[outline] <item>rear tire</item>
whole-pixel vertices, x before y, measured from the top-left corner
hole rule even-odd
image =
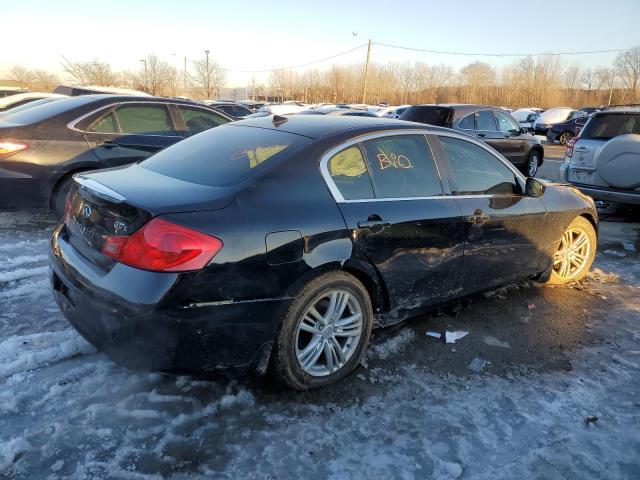
[[[72,177],[70,175],[59,182],[56,186],[52,195],[52,199],[51,203],[52,209],[57,218],[61,218],[64,217],[66,200],[71,184]]]
[[[569,132],[570,131],[566,131],[562,133],[561,133],[559,137],[558,138],[560,144],[564,146],[566,146],[569,142],[574,136],[573,133]]]
[[[373,324],[373,311],[368,292],[359,280],[347,273],[339,271],[324,274],[307,283],[296,296],[282,320],[280,331],[274,345],[270,368],[276,378],[290,388],[297,390],[306,390],[322,387],[338,381],[352,372],[360,362],[369,340]]]
[[[597,247],[597,238],[595,230],[592,224],[585,218],[580,216],[574,219],[562,235],[559,246],[553,257],[550,278],[546,283],[550,285],[561,285],[581,280],[588,272],[594,260]]]

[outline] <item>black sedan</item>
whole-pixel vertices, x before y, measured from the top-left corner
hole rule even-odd
[[[83,171],[123,165],[143,159],[154,153],[187,137],[232,120],[229,116],[214,109],[196,103],[166,98],[105,95],[85,95],[60,99],[0,118],[0,208],[52,208],[61,216],[63,212],[65,199],[73,174]]]
[[[458,297],[527,278],[558,285],[585,276],[595,255],[597,219],[593,201],[572,187],[526,178],[485,143],[457,131],[395,120],[311,115],[261,118],[228,124],[192,137],[134,165],[74,176],[63,223],[53,233],[50,249],[54,295],[65,316],[82,335],[116,361],[132,367],[183,373],[238,367],[270,368],[278,379],[296,390],[320,387],[346,376],[360,362],[374,326],[384,327]]]
[[[473,136],[489,144],[515,165],[527,176],[535,176],[544,159],[544,149],[539,139],[529,133],[527,128],[522,127],[510,114],[501,108],[481,105],[457,104],[441,104],[437,105],[415,105],[408,108],[399,118],[403,120],[423,123],[455,129]]]
[[[564,146],[568,145],[569,141],[579,134],[580,131],[584,126],[590,117],[586,113],[581,116],[572,117],[571,119],[550,125],[546,133],[547,141],[554,143],[557,141]]]

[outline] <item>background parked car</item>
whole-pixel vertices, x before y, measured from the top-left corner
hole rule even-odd
[[[0,113],[22,105],[42,99],[49,98],[63,98],[66,96],[52,93],[32,92],[28,92],[24,93],[20,93],[0,98]]]
[[[260,108],[266,105],[266,102],[263,102],[246,99],[247,100],[242,100],[238,101],[238,103],[246,107],[252,111],[253,113],[257,112]]]
[[[337,107],[322,107],[320,108],[310,109],[304,110],[296,114],[299,115],[318,115],[341,116],[350,116],[373,117],[378,117],[375,114],[367,110],[362,109],[358,109],[348,108],[348,109]]]
[[[640,108],[624,108],[595,112],[590,118],[578,136],[569,142],[564,161],[560,168],[560,178],[571,183],[595,199],[620,203],[640,205]]]
[[[106,93],[118,95],[152,96],[141,91],[126,88],[99,86],[67,86],[61,85],[56,87],[53,91],[55,93],[71,96],[102,94]]]
[[[512,116],[518,121],[521,127],[526,128],[528,132],[533,132],[535,122],[540,115],[540,111],[521,109],[512,112]]]
[[[507,112],[497,107],[461,104],[442,104],[440,105],[417,105],[409,107],[400,117],[401,120],[406,120],[451,128],[465,132],[489,144],[515,165],[527,176],[535,176],[539,167],[543,163],[544,155],[544,150],[540,140],[531,135]]]
[[[27,92],[29,90],[18,87],[12,87],[0,86],[0,98],[21,93]]]
[[[84,170],[120,166],[140,160],[187,137],[233,120],[223,113],[197,103],[165,98],[104,95],[86,95],[61,99],[0,118],[0,160],[2,164],[0,179],[0,208],[51,207],[60,215],[64,208],[64,199],[73,174]]]
[[[296,114],[305,110],[308,110],[308,106],[300,105],[296,103],[285,103],[281,104],[273,104],[265,105],[259,108],[258,111],[244,118],[256,118],[269,116],[274,115],[287,115]]]
[[[231,117],[238,119],[243,118],[255,112],[245,106],[238,103],[233,102],[213,101],[204,101],[202,103],[223,112]]]
[[[563,122],[555,123],[550,126],[547,131],[547,139],[551,144],[558,140],[561,145],[566,146],[571,139],[578,135],[580,131],[589,119],[588,113],[581,111],[577,111],[572,114],[570,119]]]
[[[568,120],[576,110],[568,107],[558,107],[543,111],[534,124],[534,130],[535,134],[546,135],[548,129],[550,125]]]

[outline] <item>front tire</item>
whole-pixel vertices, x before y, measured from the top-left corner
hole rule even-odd
[[[529,177],[535,177],[539,167],[540,163],[540,154],[538,150],[533,150],[528,154],[527,160],[522,168],[522,173]]]
[[[274,345],[271,368],[276,378],[290,388],[297,390],[306,390],[326,386],[343,378],[353,371],[360,362],[369,340],[373,323],[373,312],[370,298],[367,291],[360,281],[346,272],[337,271],[324,274],[306,284],[296,296],[284,317],[280,331]]]
[[[547,284],[554,285],[561,285],[581,280],[588,272],[594,260],[597,246],[597,238],[595,230],[592,224],[585,217],[576,217],[562,235],[558,248],[553,257],[553,264],[551,268],[551,274]]]

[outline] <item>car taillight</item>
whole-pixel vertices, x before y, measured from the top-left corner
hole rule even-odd
[[[107,256],[112,258],[121,263],[141,269],[164,272],[182,272],[202,269],[222,248],[223,242],[219,239],[158,218],[154,218],[130,236],[113,236],[107,237],[103,245],[102,252]]]
[[[28,144],[14,142],[4,141],[0,141],[0,157],[7,156],[25,149],[28,148]]]
[[[573,138],[568,142],[566,152],[566,157],[571,158],[573,154],[573,150],[575,145],[578,141],[578,139],[577,138]]]

